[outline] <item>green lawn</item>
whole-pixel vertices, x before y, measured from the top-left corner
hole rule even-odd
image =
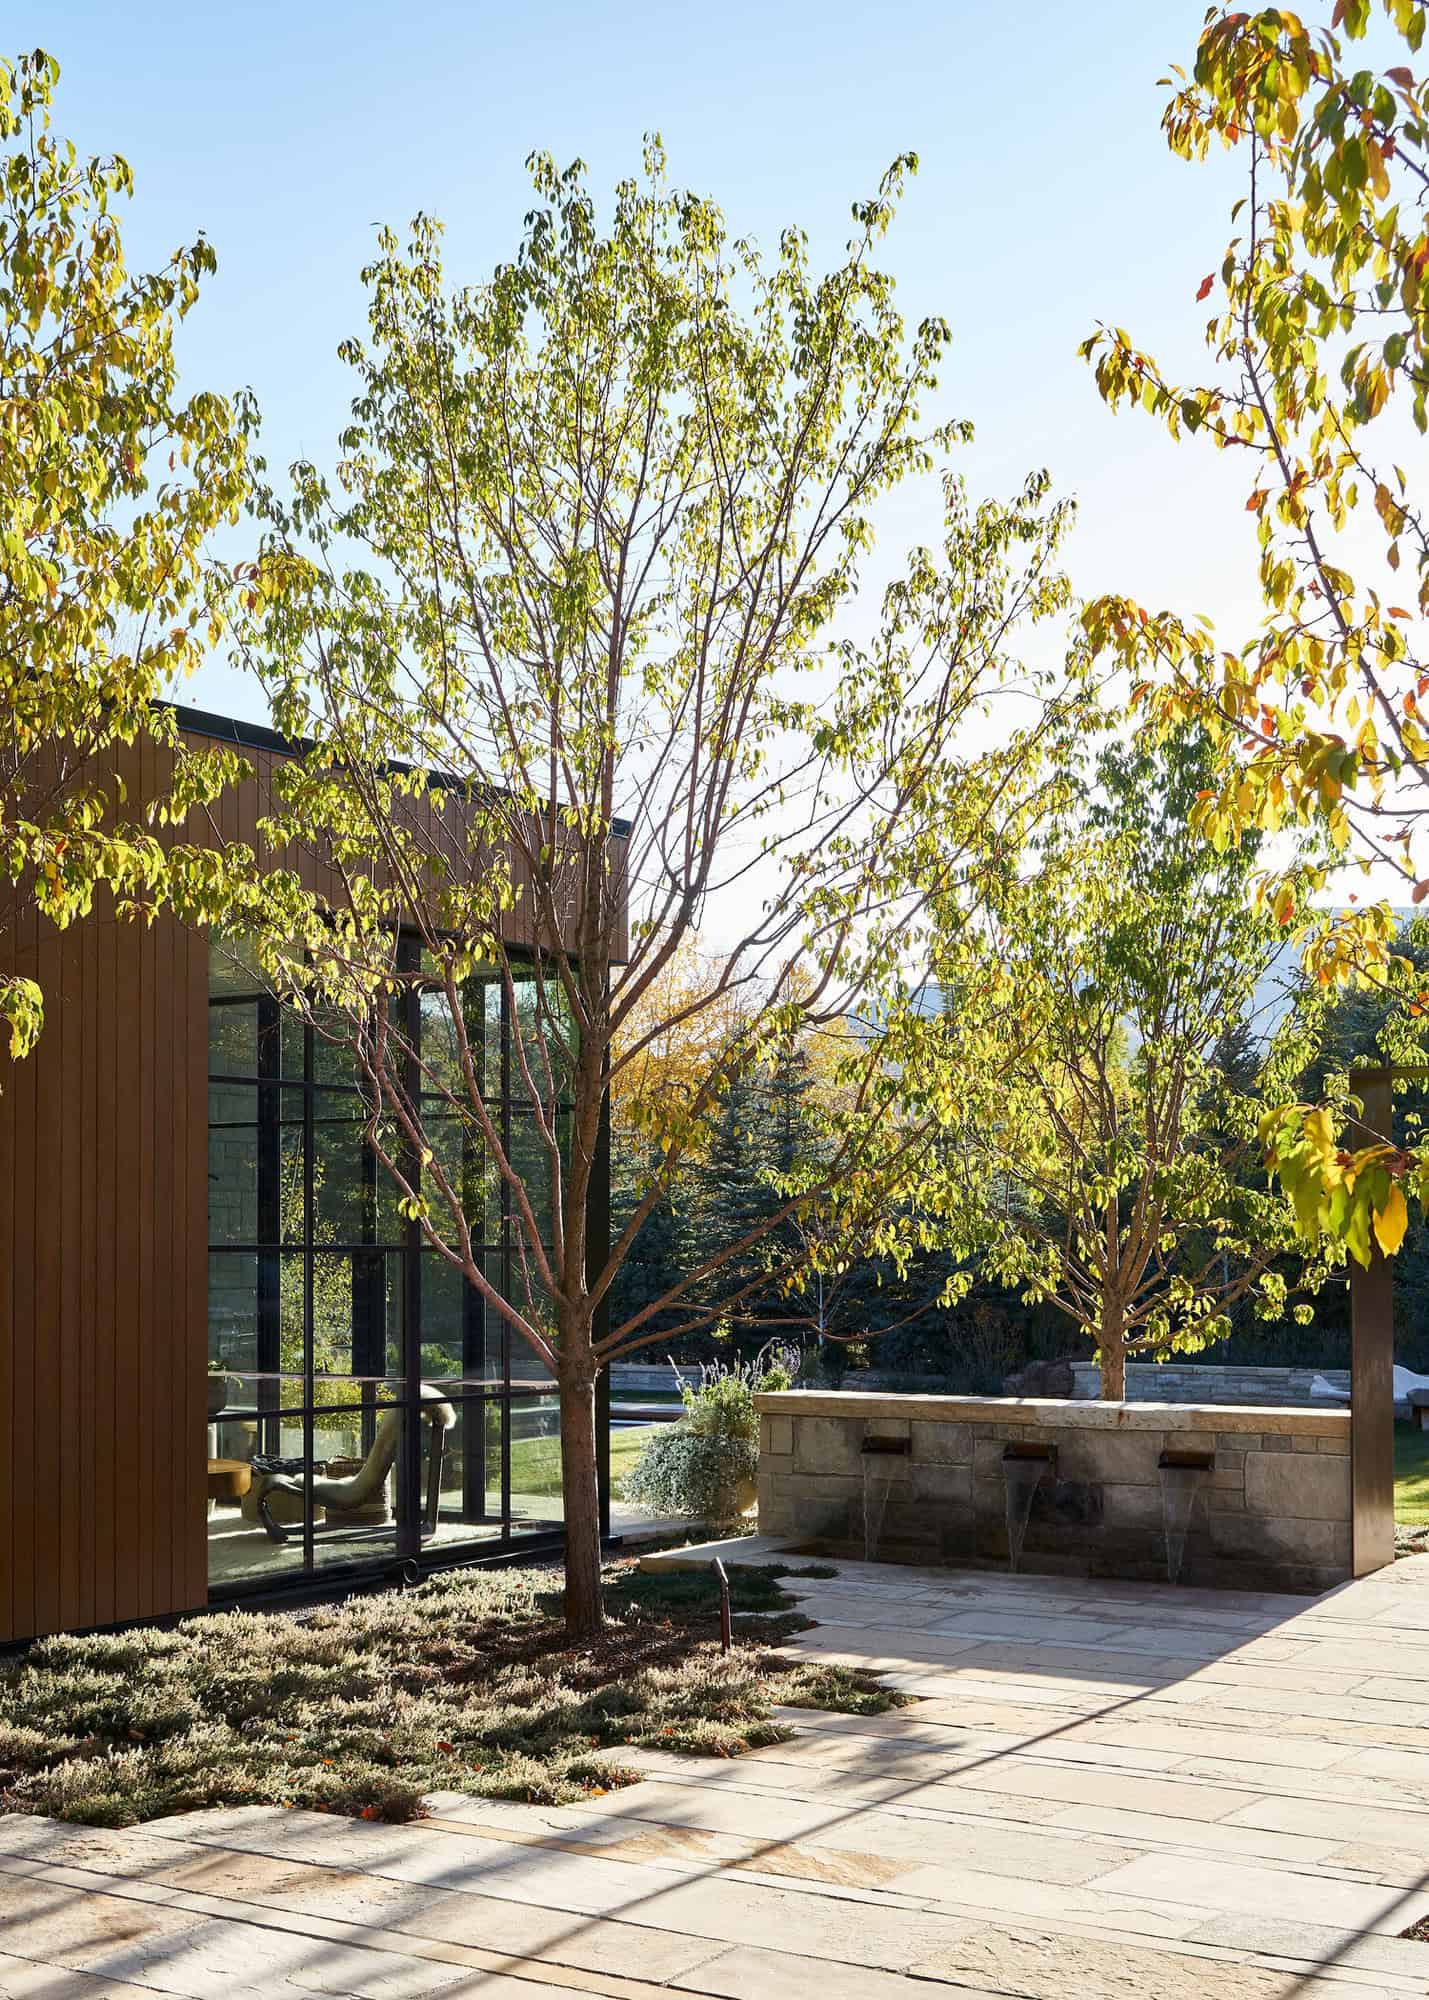
[[[511,1484],[516,1495],[559,1497],[561,1490],[560,1446],[558,1438],[513,1439],[511,1450]],[[619,1497],[623,1475],[631,1466],[654,1426],[612,1430],[610,1443],[612,1490]]]
[[[1397,1521],[1410,1525],[1429,1525],[1429,1435],[1406,1424],[1397,1424],[1395,1428],[1395,1515]]]

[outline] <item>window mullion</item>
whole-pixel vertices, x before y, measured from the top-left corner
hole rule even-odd
[[[507,1313],[500,1314],[501,1384],[501,1511],[503,1536],[509,1537],[512,1531],[511,1488],[511,1433],[512,1421],[511,1392],[511,1324]],[[507,1163],[511,1162],[511,992],[508,980],[500,980],[499,1030],[500,1126],[503,1151]],[[512,1296],[513,1257],[512,1250],[513,1208],[509,1183],[504,1173],[501,1177],[501,1235],[500,1274],[501,1296],[509,1302]]]
[[[422,1511],[421,1420],[421,1224],[409,1218],[403,1231],[403,1339],[402,1366],[404,1450],[401,1457],[399,1479],[398,1553],[409,1558],[419,1554]],[[403,1035],[408,1052],[404,1060],[403,1083],[410,1104],[420,1110],[420,997],[415,981],[409,977],[401,993]],[[420,968],[416,940],[405,936],[397,944],[399,968],[409,975]],[[420,1186],[421,1166],[409,1147],[405,1163],[412,1186]]]
[[[314,1567],[313,1479],[315,1454],[314,1268],[315,1137],[314,1120],[314,1034],[311,1025],[305,1024],[303,1034],[303,1219],[302,1242],[303,1272],[303,1455],[305,1467],[305,1498],[303,1528],[303,1559],[306,1570]]]
[[[258,999],[257,1176],[256,1200],[258,1228],[256,1357],[259,1374],[254,1405],[265,1413],[261,1421],[264,1451],[281,1452],[281,1404],[281,1176],[281,1012],[275,998],[266,994]]]

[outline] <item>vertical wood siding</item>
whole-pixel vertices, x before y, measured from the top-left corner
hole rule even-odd
[[[60,937],[29,919],[28,933],[6,957],[39,980],[45,993],[46,1026],[35,1053],[23,1063],[0,1063],[0,1640],[193,1608],[206,1600],[206,956],[203,941],[165,918],[148,927],[98,915]]]

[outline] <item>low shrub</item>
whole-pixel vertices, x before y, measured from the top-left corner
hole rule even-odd
[[[786,1367],[765,1365],[762,1355],[754,1363],[704,1366],[698,1388],[682,1382],[683,1419],[654,1431],[623,1481],[623,1497],[657,1513],[677,1515],[721,1528],[736,1523],[754,1502],[758,1449],[758,1417],[753,1403],[756,1392],[788,1389],[791,1376]]]
[[[683,1421],[656,1429],[623,1480],[623,1497],[658,1514],[676,1515],[720,1528],[736,1522],[752,1502],[758,1455],[757,1441],[743,1436],[695,1431]]]

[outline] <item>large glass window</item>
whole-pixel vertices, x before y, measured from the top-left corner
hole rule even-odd
[[[396,1189],[364,1137],[372,1107],[343,1048],[270,998],[241,947],[215,939],[209,961],[209,1570],[212,1589],[239,1588],[336,1562],[375,1564],[464,1544],[560,1530],[559,1440],[552,1383],[536,1355],[478,1289],[399,1212]],[[540,1291],[522,1256],[509,1196],[468,1106],[466,1064],[476,1073],[501,1142],[526,1175],[544,1233],[560,1170],[541,1138],[540,1119],[567,1146],[569,1037],[533,981],[516,984],[514,1011],[498,978],[476,974],[463,985],[459,1025],[441,991],[425,992],[412,1012],[417,1034],[415,1070],[436,1173],[456,1195],[482,1271],[501,1294],[540,1311]]]

